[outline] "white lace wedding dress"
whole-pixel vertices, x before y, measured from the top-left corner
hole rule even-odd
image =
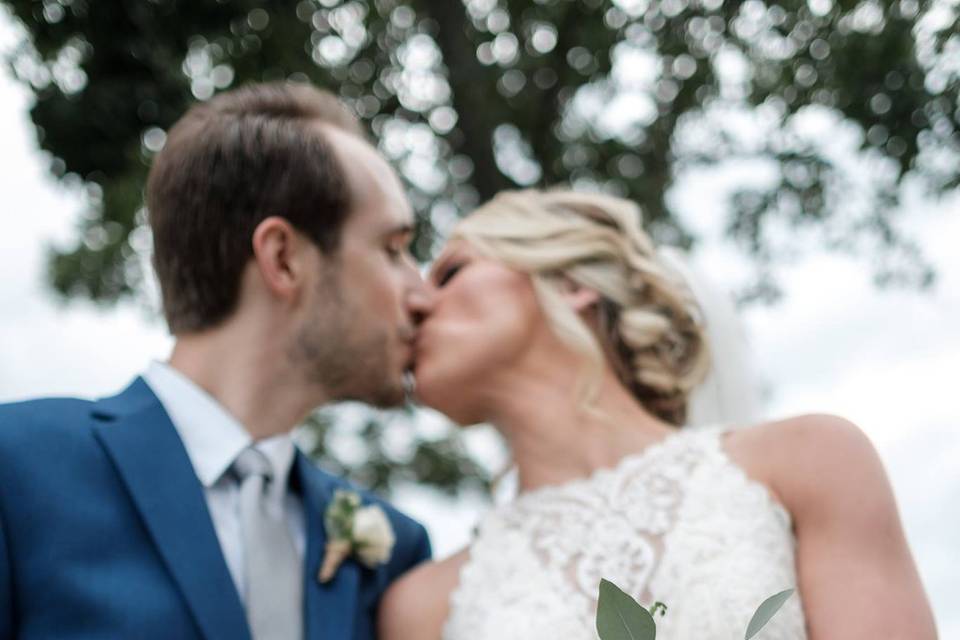
[[[796,585],[793,536],[790,516],[762,485],[750,479],[724,452],[720,427],[682,430],[640,453],[625,458],[613,469],[599,471],[591,477],[529,492],[491,511],[481,522],[454,594],[443,640],[596,640],[595,615],[600,578],[608,579],[647,606],[658,600],[668,605],[667,615],[657,619],[658,640],[741,640],[751,617],[764,598]],[[794,594],[758,636],[757,640],[800,640],[806,637],[799,594]]]

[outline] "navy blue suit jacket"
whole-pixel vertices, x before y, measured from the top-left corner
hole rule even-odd
[[[251,637],[242,605],[219,546],[202,488],[172,422],[147,384],[139,377],[120,395],[95,402],[72,399],[46,399],[0,406],[0,639],[103,639],[107,638],[241,640]],[[321,471],[298,452],[291,475],[304,503],[307,542],[304,576],[304,617],[308,640],[372,640],[375,635],[375,609],[386,586],[399,575],[430,556],[429,542],[423,527],[367,493],[360,492],[365,501],[383,505],[398,538],[390,561],[373,571],[348,558],[331,582],[321,585],[316,578],[326,542],[322,515],[336,488],[350,488],[344,481]]]

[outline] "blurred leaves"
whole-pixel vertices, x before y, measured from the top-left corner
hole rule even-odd
[[[309,431],[306,451],[328,471],[350,479],[364,487],[385,493],[402,484],[426,485],[452,496],[463,490],[473,490],[485,494],[489,492],[491,481],[490,471],[476,462],[468,453],[458,433],[449,428],[431,438],[418,431],[414,411],[373,414],[355,406],[359,420],[339,417],[336,409],[326,409],[317,412],[309,418],[304,428]]]
[[[192,102],[244,82],[288,78],[331,88],[354,108],[404,179],[418,216],[417,256],[425,260],[458,217],[502,188],[564,183],[622,194],[642,204],[647,228],[662,242],[691,245],[704,216],[723,216],[719,226],[754,261],[755,277],[742,293],[745,298],[775,299],[777,266],[800,251],[800,235],[825,247],[861,256],[870,262],[877,283],[924,287],[934,274],[903,227],[900,204],[908,190],[936,197],[960,186],[960,7],[951,0],[409,0],[118,0],[0,0],[25,28],[25,36],[7,62],[36,98],[30,114],[55,176],[86,188],[87,213],[78,221],[75,243],[51,250],[50,281],[58,292],[107,304],[141,290],[143,256],[150,246],[142,231],[142,187],[152,155],[163,146],[164,133]],[[739,166],[732,188],[711,198],[728,206],[678,210],[669,195],[699,170]],[[461,476],[440,459],[451,452],[432,445],[408,460],[410,473],[445,483]],[[393,460],[373,457],[364,468],[373,484],[391,483]]]

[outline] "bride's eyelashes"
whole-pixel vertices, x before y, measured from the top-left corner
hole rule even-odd
[[[464,264],[452,264],[445,268],[437,279],[437,286],[442,287],[448,283],[462,268]]]

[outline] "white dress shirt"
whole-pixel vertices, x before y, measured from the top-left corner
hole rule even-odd
[[[204,488],[206,500],[216,533],[229,570],[241,598],[246,601],[243,536],[241,532],[239,483],[227,472],[238,454],[254,442],[242,424],[211,396],[187,377],[167,364],[153,361],[142,376],[159,399],[180,436],[196,474]],[[284,512],[297,553],[303,561],[305,546],[305,522],[301,498],[288,489],[288,479],[295,452],[295,446],[289,433],[256,442],[254,446],[270,460],[276,482],[271,485],[275,493],[273,505]]]

